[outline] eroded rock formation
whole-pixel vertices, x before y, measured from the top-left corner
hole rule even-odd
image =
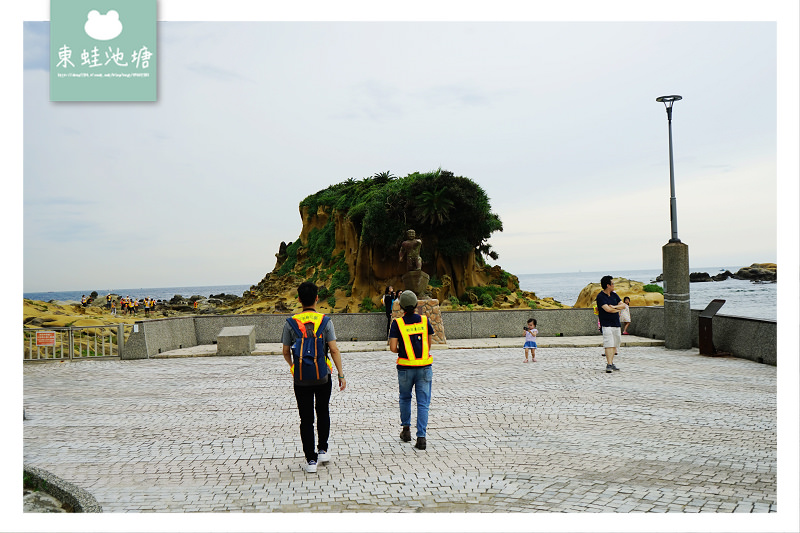
[[[644,290],[644,284],[641,282],[630,280],[623,278],[614,278],[614,290],[621,299],[627,296],[631,298],[630,306],[659,306],[664,304],[664,296],[659,292],[648,292]],[[580,293],[574,307],[591,308],[596,299],[597,295],[602,289],[600,283],[591,283],[584,288]]]
[[[244,294],[244,305],[235,312],[290,312],[296,306],[296,287],[302,281],[310,279],[322,288],[318,309],[324,312],[357,312],[365,309],[365,301],[372,302],[367,307],[378,308],[386,286],[404,289],[402,278],[407,270],[406,264],[398,259],[399,246],[387,252],[365,245],[359,237],[359,231],[342,211],[321,206],[312,214],[302,205],[299,212],[303,222],[294,266],[288,271],[281,273],[285,264],[291,260],[289,251],[292,244],[281,243],[274,269]],[[532,301],[537,308],[556,308],[564,306],[551,299],[540,299],[533,293],[519,290],[518,278],[503,271],[501,267],[481,265],[475,260],[475,252],[456,257],[445,257],[433,251],[434,260],[423,264],[422,270],[431,276],[428,293],[448,308],[453,298],[463,298],[467,293],[469,300],[460,304],[487,307],[484,301],[468,295],[468,288],[493,284],[506,289],[509,294],[493,295],[491,307],[504,308],[529,307]],[[323,231],[331,221],[333,225],[334,244],[331,258],[342,256],[349,276],[346,283],[339,287],[333,283],[334,272],[325,264],[308,264],[307,250],[314,231]],[[431,246],[435,251],[435,237],[424,239],[424,246]],[[398,232],[397,246],[405,237],[404,230]],[[328,293],[330,286],[337,287]]]

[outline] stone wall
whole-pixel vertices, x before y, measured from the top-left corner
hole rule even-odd
[[[730,353],[735,357],[746,359],[761,363],[777,366],[777,321],[718,314],[712,318],[712,339],[717,351]],[[663,307],[633,307],[631,311],[631,324],[628,331],[636,336],[664,339],[664,320]],[[692,347],[699,347],[699,315],[702,310],[692,309],[691,316]]]
[[[131,333],[122,350],[120,356],[122,360],[139,359],[144,359],[162,352],[185,347],[195,346],[199,344],[195,331],[194,317],[176,317],[136,322],[137,332]]]
[[[212,344],[223,327],[255,325],[256,343],[279,343],[284,322],[289,315],[263,314],[259,315],[210,315],[161,319],[138,322],[140,332],[131,334],[122,354],[122,359],[135,359],[146,358],[164,351],[201,344]],[[536,318],[540,337],[601,335],[597,327],[597,318],[590,309],[544,309],[540,310],[521,310],[441,311],[445,334],[448,339],[462,339],[498,337],[502,338],[523,337],[523,328],[528,318]],[[777,366],[777,322],[718,314],[712,319],[713,341],[718,351],[730,352],[733,356]],[[386,338],[386,317],[384,313],[343,313],[331,315],[338,340],[376,341]],[[631,309],[632,321],[628,331],[633,335],[656,339],[664,339],[664,319],[663,306],[651,307],[635,307]],[[698,316],[701,310],[691,310],[692,345],[698,347]]]
[[[280,342],[280,332],[288,315],[259,314],[261,315],[207,315],[194,317],[195,334],[197,339],[197,344],[213,344],[221,330],[226,327],[255,326],[256,343],[273,342]]]

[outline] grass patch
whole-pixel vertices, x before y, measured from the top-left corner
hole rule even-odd
[[[376,310],[373,301],[368,297],[364,297],[359,307],[361,312],[373,312]]]

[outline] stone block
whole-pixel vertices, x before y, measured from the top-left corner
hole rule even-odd
[[[226,356],[233,355],[251,355],[255,348],[255,325],[242,326],[224,327],[217,336],[217,354]]]

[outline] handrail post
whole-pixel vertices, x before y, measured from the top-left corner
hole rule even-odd
[[[118,353],[118,357],[122,358],[121,357],[124,346],[124,326],[121,322],[117,327],[117,335]]]

